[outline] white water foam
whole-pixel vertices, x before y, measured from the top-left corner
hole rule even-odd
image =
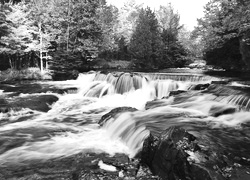
[[[41,83],[54,85],[58,87],[75,87],[79,88],[78,94],[69,94],[57,95],[59,100],[51,106],[51,110],[45,113],[32,111],[34,114],[29,119],[19,122],[15,122],[18,118],[23,117],[23,113],[28,113],[29,109],[21,110],[20,114],[13,112],[3,115],[10,121],[14,121],[0,126],[0,133],[1,137],[7,137],[6,133],[13,133],[13,140],[23,137],[24,143],[0,154],[0,166],[4,166],[10,164],[17,164],[28,163],[33,160],[45,161],[54,158],[61,158],[79,153],[90,152],[105,152],[110,154],[121,153],[129,154],[130,157],[134,157],[141,149],[145,138],[149,135],[149,130],[165,129],[169,127],[183,123],[198,121],[207,123],[209,127],[213,128],[236,127],[243,123],[250,122],[250,112],[238,112],[217,117],[211,117],[211,107],[227,107],[228,101],[222,102],[213,101],[216,96],[211,94],[203,95],[198,93],[191,97],[180,96],[180,102],[175,102],[175,98],[172,97],[168,99],[162,100],[163,106],[145,110],[145,106],[146,102],[161,98],[168,95],[170,91],[179,89],[186,90],[193,82],[187,82],[171,80],[167,79],[163,80],[147,80],[136,75],[132,77],[127,75],[122,76],[124,79],[131,78],[123,81],[129,82],[130,87],[125,90],[121,90],[122,84],[116,84],[117,77],[110,74],[107,75],[99,74],[97,78],[96,73],[80,74],[78,80],[51,82],[43,82]],[[122,106],[134,107],[141,111],[123,113],[107,122],[102,129],[97,123],[101,116],[113,109]],[[119,87],[120,94],[117,93],[117,87]],[[26,93],[19,96],[26,97]],[[203,80],[199,76],[198,81]],[[14,133],[19,131],[19,135]],[[38,136],[39,132],[42,135]]]
[[[106,152],[113,156],[116,153],[122,153],[129,154],[129,149],[124,144],[119,141],[115,140],[111,140],[106,131],[99,129],[86,129],[86,131],[75,134],[76,133],[65,133],[61,135],[57,135],[50,138],[52,139],[42,141],[34,142],[28,142],[21,146],[10,150],[0,155],[0,166],[3,166],[11,164],[17,164],[15,165],[25,164],[32,160],[47,161],[45,160],[56,158],[61,158],[70,156],[79,153],[95,152],[97,153]]]

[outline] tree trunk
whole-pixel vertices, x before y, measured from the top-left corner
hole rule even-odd
[[[247,44],[247,37],[242,37],[239,39],[240,43],[240,54],[241,52],[243,62],[247,65],[247,70],[250,70],[250,45]]]
[[[13,66],[12,61],[10,56],[9,59],[9,64],[11,69],[13,69]]]
[[[48,53],[46,51],[46,63],[45,61],[46,66],[45,67],[47,71],[48,69]]]
[[[70,0],[68,0],[68,21],[67,34],[67,53],[69,50],[69,36],[70,22]]]
[[[41,23],[38,24],[39,28],[40,42],[40,69],[42,74],[43,72],[43,63],[42,50],[43,50],[42,45],[43,41],[42,43],[42,34]]]

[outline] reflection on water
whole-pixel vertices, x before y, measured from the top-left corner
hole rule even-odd
[[[197,137],[201,139],[204,144],[213,147],[222,151],[226,149],[232,154],[237,154],[249,158],[250,141],[250,113],[248,110],[250,105],[249,96],[238,90],[233,90],[219,86],[213,85],[212,88],[200,91],[189,90],[191,86],[198,84],[206,84],[219,79],[207,76],[189,76],[145,74],[136,73],[132,74],[127,73],[105,74],[92,72],[85,74],[80,74],[77,80],[50,82],[40,82],[41,85],[49,85],[62,88],[77,87],[79,91],[72,93],[54,94],[60,99],[53,104],[48,112],[43,112],[32,110],[27,108],[15,110],[11,110],[5,113],[0,113],[0,166],[5,167],[13,164],[17,165],[27,164],[36,161],[44,161],[55,158],[61,158],[82,152],[105,152],[113,155],[116,153],[123,153],[127,154],[131,157],[135,156],[142,147],[143,142],[150,132],[156,134],[172,126],[179,126],[184,128]],[[98,123],[102,116],[114,108],[124,106],[133,107],[138,109],[138,111],[119,114],[100,127]],[[169,97],[169,92],[180,90],[188,91]],[[28,97],[32,95],[29,94],[22,94],[10,98]],[[8,95],[0,90],[0,95]],[[39,93],[34,95],[39,97]]]

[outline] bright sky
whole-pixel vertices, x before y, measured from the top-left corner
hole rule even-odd
[[[148,6],[152,8],[153,9],[159,9],[157,8],[161,5],[166,5],[171,2],[176,12],[177,10],[181,17],[180,22],[182,24],[184,24],[187,29],[192,30],[195,25],[196,27],[197,23],[196,19],[202,17],[203,15],[203,6],[204,6],[210,1],[208,0],[137,0],[135,1],[139,4],[144,4],[144,6]],[[107,0],[107,2],[112,4],[118,7],[122,7],[124,3],[127,0]]]

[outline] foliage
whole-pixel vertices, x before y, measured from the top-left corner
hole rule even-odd
[[[187,54],[186,50],[183,46],[179,41],[179,34],[183,27],[180,23],[180,15],[177,13],[175,13],[173,8],[171,4],[167,5],[169,6],[160,6],[160,9],[157,11],[157,15],[160,27],[162,40],[163,42],[163,60],[161,64],[161,67],[166,67],[164,68],[171,67],[183,67],[186,63],[186,58]]]
[[[135,62],[140,65],[143,68],[158,68],[159,65],[162,58],[161,56],[162,42],[159,29],[158,22],[154,13],[148,8],[146,9],[141,9],[138,19],[137,24],[135,31],[132,36],[130,46],[130,50],[134,57],[139,61]]]
[[[208,3],[205,8],[205,16],[199,20],[199,24],[195,31],[196,35],[200,36],[204,44],[204,51],[205,57],[208,63],[217,65],[226,69],[240,69],[244,68],[244,64],[248,66],[248,69],[250,69],[250,65],[249,56],[250,49],[248,43],[249,39],[250,23],[250,10],[249,12],[250,5],[250,1],[226,0],[213,0]]]
[[[135,29],[140,10],[142,7],[142,5],[137,5],[134,0],[127,0],[119,11],[117,9],[113,12],[112,31],[112,35],[109,35],[109,37],[112,37],[114,41],[112,41],[113,47],[108,50],[110,51],[103,52],[100,57],[104,57],[109,59],[130,60],[131,60],[131,56],[128,50],[128,46],[129,46],[132,35]]]
[[[124,38],[125,44],[127,45],[129,44],[133,33],[137,25],[137,20],[139,16],[142,5],[137,5],[135,2],[135,0],[127,0],[124,4],[124,5],[119,12],[118,17],[118,23],[114,26],[118,39]]]
[[[20,80],[51,80],[52,78],[51,73],[50,71],[46,71],[42,75],[39,68],[28,68],[26,69],[19,70],[9,69],[5,71],[0,71],[0,81]]]
[[[8,28],[8,33],[6,32],[4,36],[1,37],[2,46],[0,50],[0,52],[4,52],[10,54],[18,54],[16,53],[22,54],[29,51],[34,50],[35,50],[35,47],[38,42],[33,40],[33,37],[35,33],[35,29],[32,25],[33,22],[27,19],[28,11],[28,10],[27,6],[23,3],[19,3],[19,4],[12,5],[8,4],[3,5],[3,7],[8,7],[8,10],[4,12],[6,17],[5,22],[9,23],[8,24],[4,26]]]
[[[106,1],[83,0],[24,0],[20,2],[16,1],[0,3],[0,56],[3,57],[4,64],[9,63],[9,67],[13,69],[21,69],[33,66],[40,67],[42,72],[44,67],[59,71],[70,71],[71,69],[84,70],[88,70],[91,65],[100,58],[126,60],[137,59],[130,64],[136,63],[140,68],[163,68],[168,67],[183,66],[185,63],[186,50],[183,45],[179,40],[179,33],[182,27],[179,23],[180,15],[175,13],[172,6],[162,7],[156,13],[149,9],[141,9],[143,5],[137,5],[134,0],[128,0],[120,10],[111,5],[107,5]]]
[[[112,51],[117,50],[116,35],[114,29],[115,24],[117,24],[118,13],[118,9],[114,6],[110,5],[109,6],[105,3],[106,4],[102,4],[98,9],[97,18],[99,22],[100,26],[101,24],[102,36],[101,51]]]
[[[10,28],[11,22],[7,20],[6,13],[7,15],[7,13],[10,9],[9,5],[8,4],[2,5],[4,4],[0,4],[0,40],[1,38],[1,37],[6,36],[10,33]]]
[[[181,44],[185,48],[189,58],[190,58],[191,61],[193,61],[197,59],[202,59],[203,57],[203,52],[202,54],[203,46],[203,40],[202,42],[198,35],[197,37],[194,31],[192,31],[192,32],[183,27],[179,32],[178,35],[178,40]]]

